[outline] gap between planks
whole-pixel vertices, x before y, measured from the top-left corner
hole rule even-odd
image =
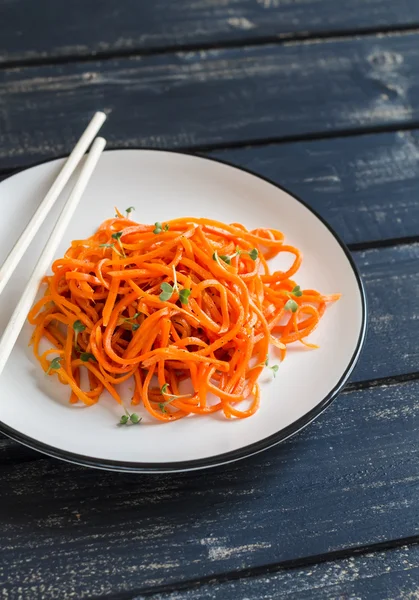
[[[349,547],[345,549],[322,554],[309,556],[299,559],[270,564],[263,566],[229,572],[213,576],[212,575],[192,580],[149,588],[138,589],[107,596],[107,600],[140,600],[173,593],[198,589],[202,586],[210,584],[221,584],[240,580],[272,575],[281,571],[289,571],[320,564],[331,563],[344,559],[360,557],[369,554],[377,554],[384,551],[415,545],[419,543],[419,536],[411,536],[411,537],[396,539],[369,545],[354,547]],[[98,600],[102,597],[92,596],[89,600]]]
[[[233,142],[219,143],[203,145],[193,145],[177,146],[173,148],[169,147],[156,148],[151,146],[129,146],[122,144],[116,144],[108,143],[107,150],[127,149],[172,151],[182,153],[201,155],[205,158],[206,154],[210,155],[214,153],[226,150],[245,149],[249,149],[274,145],[283,145],[296,142],[330,140],[342,138],[355,137],[360,137],[370,135],[415,131],[419,130],[419,121],[414,121],[404,125],[399,123],[388,125],[381,125],[348,129],[337,129],[329,132],[325,131],[320,133],[306,134],[299,134],[282,137],[271,137]],[[0,177],[5,178],[30,168],[37,166],[50,161],[66,157],[66,155],[55,155],[35,162],[31,162],[24,166],[10,169],[2,169],[0,166]]]
[[[50,66],[74,63],[84,63],[113,60],[120,58],[140,57],[145,56],[179,54],[189,52],[199,52],[235,49],[246,47],[256,47],[272,45],[285,45],[309,43],[319,43],[331,41],[366,37],[371,36],[381,37],[386,36],[406,35],[419,32],[419,23],[411,23],[407,25],[393,26],[384,26],[377,28],[365,28],[351,31],[341,30],[318,32],[311,34],[309,32],[283,33],[261,37],[251,37],[240,40],[227,40],[214,43],[183,44],[172,46],[166,46],[135,50],[131,49],[116,49],[112,51],[96,51],[83,55],[72,54],[64,55],[52,55],[48,57],[38,57],[6,61],[0,63],[0,71],[18,68],[27,68],[39,66]]]

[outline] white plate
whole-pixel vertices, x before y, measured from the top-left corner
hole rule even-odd
[[[252,418],[240,420],[227,420],[220,415],[191,417],[171,423],[156,423],[146,416],[140,426],[116,427],[122,410],[111,398],[105,398],[93,407],[76,407],[68,405],[68,388],[59,384],[56,378],[46,378],[27,347],[32,328],[25,326],[0,381],[0,431],[33,448],[62,459],[99,468],[145,472],[162,472],[198,469],[230,462],[251,455],[276,444],[299,430],[320,414],[336,396],[354,368],[365,336],[366,320],[365,297],[360,278],[347,249],[326,224],[308,207],[289,193],[266,180],[245,171],[217,161],[179,153],[148,150],[117,150],[105,152],[57,254],[61,256],[72,240],[90,236],[101,221],[114,215],[114,205],[122,210],[131,205],[136,206],[135,218],[141,222],[152,223],[182,216],[210,217],[227,222],[239,221],[251,228],[268,226],[282,230],[288,243],[298,246],[304,253],[303,265],[296,278],[303,287],[313,287],[325,293],[342,292],[342,299],[330,307],[309,341],[320,344],[320,349],[313,352],[295,344],[274,379],[268,373],[262,377],[261,408]],[[2,214],[0,222],[0,261],[4,260],[58,172],[63,160],[59,159],[36,166],[14,175],[0,183]],[[39,233],[0,299],[0,332],[4,328],[63,203],[63,197]]]

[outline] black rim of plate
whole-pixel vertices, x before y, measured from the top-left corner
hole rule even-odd
[[[301,430],[321,414],[335,399],[341,391],[351,374],[358,360],[366,337],[367,321],[367,304],[365,291],[360,274],[349,250],[346,245],[322,216],[304,201],[284,187],[271,180],[248,169],[233,164],[218,158],[209,157],[198,153],[179,150],[170,150],[142,147],[122,147],[107,150],[109,152],[122,150],[173,153],[215,162],[251,175],[268,183],[278,189],[286,193],[317,217],[332,235],[343,250],[354,274],[359,290],[362,307],[362,321],[356,348],[341,378],[331,391],[312,409],[293,423],[273,434],[254,443],[229,452],[205,458],[171,463],[146,463],[110,460],[91,457],[75,453],[50,446],[19,432],[0,421],[0,432],[30,448],[52,457],[76,464],[93,468],[120,472],[143,473],[172,473],[198,470],[228,464],[251,456],[268,449],[284,441]],[[2,181],[29,169],[67,157],[65,155],[43,160],[21,169],[17,169]]]

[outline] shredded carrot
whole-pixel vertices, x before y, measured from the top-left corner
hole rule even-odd
[[[201,415],[222,411],[226,418],[245,418],[255,414],[260,404],[259,376],[267,364],[269,347],[273,346],[279,361],[285,358],[287,345],[296,342],[315,349],[305,338],[317,327],[328,303],[339,300],[340,294],[324,295],[312,289],[301,289],[293,278],[302,263],[302,255],[298,248],[284,244],[284,234],[272,229],[247,230],[241,223],[228,224],[204,218],[179,218],[163,224],[141,225],[117,212],[116,218],[105,221],[91,238],[73,241],[63,258],[53,262],[52,275],[43,279],[47,287],[44,297],[33,307],[28,317],[35,330],[31,340],[34,352],[44,371],[70,387],[70,403],[80,401],[88,405],[95,404],[106,389],[119,404],[122,398],[116,388],[127,379],[132,379],[132,405],[142,404],[151,415],[161,421],[175,420],[192,414]],[[286,253],[294,258],[287,271],[270,271],[267,261],[281,253]],[[39,344],[44,337],[53,347],[40,355]],[[81,369],[86,369],[88,390],[81,390]],[[179,391],[183,381],[192,390],[189,394]],[[52,354],[58,355],[54,365],[46,357]]]

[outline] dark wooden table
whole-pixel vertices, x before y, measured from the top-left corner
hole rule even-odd
[[[34,162],[69,152],[89,114],[100,108],[111,114],[103,132],[112,147],[153,147],[187,149],[216,156],[274,179],[301,196],[329,221],[349,246],[364,278],[370,309],[369,335],[363,354],[346,391],[316,422],[282,445],[245,461],[207,472],[150,477],[100,472],[62,463],[29,450],[6,438],[0,438],[0,598],[5,599],[127,598],[192,599],[350,598],[375,599],[418,598],[419,578],[419,297],[419,0],[85,0],[0,0],[0,177]]]

